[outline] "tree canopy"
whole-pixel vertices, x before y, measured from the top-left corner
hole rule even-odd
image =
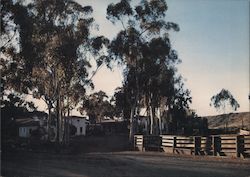
[[[18,35],[18,39],[15,43],[11,42],[1,47],[1,53],[6,57],[1,57],[1,67],[3,70],[1,79],[4,84],[3,86],[5,90],[12,89],[18,92],[26,94],[32,93],[34,97],[43,99],[47,105],[49,112],[49,122],[51,122],[51,111],[55,112],[57,116],[56,126],[60,135],[61,140],[64,134],[59,131],[62,126],[62,113],[73,109],[84,95],[86,87],[93,87],[89,73],[89,69],[91,65],[88,58],[89,54],[95,57],[98,67],[103,63],[107,62],[105,56],[101,50],[107,45],[109,41],[105,37],[101,36],[94,37],[90,34],[90,30],[94,24],[94,20],[91,14],[93,10],[91,6],[83,6],[71,0],[42,0],[32,1],[26,5],[20,1],[13,2],[5,0],[1,6],[4,13],[1,17],[5,34],[3,35],[8,35],[17,31]]]
[[[176,75],[177,71],[176,65],[180,62],[176,51],[172,49],[171,43],[169,37],[169,30],[179,31],[179,27],[176,23],[170,22],[166,22],[166,13],[168,8],[166,2],[163,0],[159,0],[141,1],[138,5],[132,6],[129,0],[122,0],[115,4],[110,4],[107,9],[107,18],[114,24],[120,23],[122,27],[121,31],[117,35],[111,42],[109,48],[109,53],[111,58],[119,63],[126,65],[124,76],[123,93],[127,92],[123,95],[127,98],[128,107],[130,108],[130,138],[132,139],[134,133],[136,118],[139,115],[140,107],[144,107],[148,110],[151,121],[151,134],[157,133],[157,127],[159,127],[159,122],[157,122],[156,111],[157,108],[161,107],[161,104],[166,105],[170,109],[179,105],[183,108],[188,107],[188,103],[191,101],[190,92],[184,89],[181,79]]]
[[[226,110],[227,105],[228,106],[229,106],[235,111],[240,107],[239,103],[237,101],[230,92],[231,91],[225,90],[227,89],[222,89],[219,93],[211,97],[211,101],[210,106],[214,106],[217,110],[223,110],[224,114]]]
[[[96,25],[92,16],[93,9],[90,5],[83,6],[72,0],[53,0],[19,1],[4,0],[1,5],[1,37],[4,41],[1,47],[1,93],[5,94],[9,90],[28,95],[32,94],[34,98],[43,99],[47,106],[49,114],[48,120],[50,129],[57,128],[57,141],[61,141],[65,136],[63,129],[66,112],[69,116],[71,111],[81,103],[80,112],[86,111],[89,115],[92,122],[101,121],[104,116],[112,116],[122,112],[125,117],[130,120],[130,138],[132,138],[136,130],[136,122],[142,108],[146,108],[147,114],[150,118],[150,134],[158,134],[162,115],[166,110],[170,114],[176,115],[176,120],[184,116],[192,100],[189,90],[185,88],[182,78],[179,74],[176,66],[181,62],[176,51],[171,46],[169,31],[171,30],[176,32],[180,30],[176,23],[166,21],[167,3],[163,0],[144,0],[137,4],[133,5],[130,0],[122,0],[107,7],[107,19],[116,25],[120,23],[121,29],[111,42],[104,36],[92,36],[91,29]],[[105,92],[99,92],[86,96],[86,89],[94,87],[89,69],[93,67],[90,58],[94,58],[97,67],[93,74],[95,74],[99,67],[105,63],[109,68],[111,60],[125,66],[123,87],[118,90],[114,96],[116,107],[108,101]],[[52,117],[52,113],[56,115]]]
[[[81,106],[79,109],[79,110],[83,115],[84,111],[85,111],[89,117],[90,124],[91,123],[98,123],[102,122],[103,119],[104,121],[104,117],[108,117],[112,119],[115,115],[115,109],[108,99],[108,97],[105,92],[101,91],[100,91],[89,95],[88,97],[87,95]]]

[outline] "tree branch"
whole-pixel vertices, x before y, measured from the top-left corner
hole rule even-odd
[[[103,63],[98,67],[97,67],[95,71],[94,71],[92,75],[92,76],[88,79],[91,80],[99,70],[103,65]]]
[[[1,49],[6,46],[9,42],[11,42],[14,37],[15,37],[17,29],[15,29],[13,36],[10,38],[9,39],[5,44],[0,47]]]
[[[122,25],[124,30],[126,31],[125,25],[124,25],[123,21],[119,18],[118,18]]]
[[[143,31],[138,35],[140,36],[151,28],[151,26],[148,27]]]

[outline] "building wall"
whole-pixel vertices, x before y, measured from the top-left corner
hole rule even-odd
[[[29,126],[31,127],[19,127],[19,137],[27,138],[31,136],[31,131],[35,130],[39,127],[33,126]]]
[[[71,124],[75,126],[77,128],[76,135],[86,135],[86,120],[81,118],[72,118],[70,122],[71,122]]]

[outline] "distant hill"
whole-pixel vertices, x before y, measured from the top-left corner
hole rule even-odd
[[[244,127],[250,129],[250,112],[244,112],[240,113],[236,113],[224,114],[213,116],[207,116],[203,117],[208,119],[208,127],[212,129],[219,128],[225,128],[226,125],[226,123],[228,128],[242,128],[242,121]]]

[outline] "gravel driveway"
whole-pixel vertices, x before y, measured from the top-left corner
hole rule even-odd
[[[179,156],[156,152],[132,152],[103,153],[90,153],[75,155],[69,155],[41,153],[21,152],[2,154],[1,174],[4,176],[36,176],[38,177],[49,176],[53,177],[58,176],[67,176],[76,177],[80,176],[85,177],[250,177],[250,160],[223,158],[208,157],[188,156]]]

